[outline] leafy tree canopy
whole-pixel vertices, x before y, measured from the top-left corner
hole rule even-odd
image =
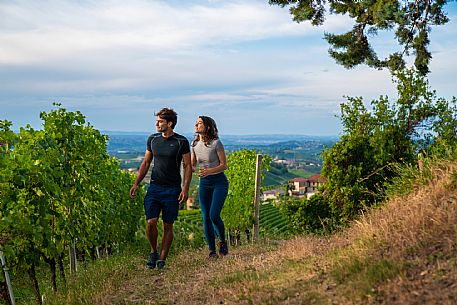
[[[437,96],[435,91],[430,89],[426,78],[413,69],[394,73],[393,81],[397,84],[398,95],[395,100],[383,95],[371,102],[371,107],[367,108],[361,97],[349,97],[347,102],[341,104],[341,120],[343,127],[343,133],[338,142],[323,152],[323,165],[322,174],[326,179],[326,183],[320,189],[320,193],[307,200],[287,202],[282,208],[293,230],[300,232],[324,233],[346,224],[367,208],[382,202],[387,195],[386,189],[400,173],[399,169],[405,165],[419,173],[418,159],[428,160],[428,156],[445,157],[455,154],[457,143],[457,100],[454,96],[450,101]]]
[[[297,22],[310,21],[313,26],[323,25],[328,8],[330,14],[348,15],[354,22],[352,29],[346,33],[340,34],[325,33],[325,38],[330,44],[329,54],[340,64],[347,68],[352,68],[363,63],[379,69],[388,67],[393,72],[405,67],[405,62],[404,58],[412,53],[415,57],[414,65],[423,76],[429,72],[429,63],[432,56],[428,49],[431,27],[447,23],[449,19],[443,10],[444,5],[449,1],[445,0],[363,0],[359,1],[345,0],[270,0],[269,3],[284,7],[290,5],[290,12],[293,16],[293,20]],[[369,39],[382,30],[393,30],[401,50],[389,54],[384,60],[379,58]]]
[[[379,202],[384,198],[385,187],[397,174],[394,169],[395,164],[416,164],[419,150],[431,154],[435,154],[457,145],[457,106],[455,97],[450,101],[437,97],[435,91],[430,90],[426,79],[413,70],[406,70],[394,75],[394,80],[397,84],[398,95],[397,99],[392,101],[386,96],[382,96],[377,100],[371,102],[372,110],[366,108],[361,98],[349,98],[347,103],[341,104],[341,119],[344,129],[344,133],[338,142],[323,153],[324,164],[322,173],[327,179],[325,186],[324,196],[334,213],[339,215],[341,223],[351,219],[358,214],[360,210]]]

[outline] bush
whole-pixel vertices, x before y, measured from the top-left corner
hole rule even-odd
[[[281,211],[287,219],[290,230],[294,233],[304,233],[325,234],[333,231],[336,227],[335,218],[328,203],[327,203],[322,195],[318,193],[309,199],[288,199],[280,203],[280,209]]]

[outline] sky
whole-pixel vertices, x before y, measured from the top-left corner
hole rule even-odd
[[[41,128],[40,112],[55,109],[53,102],[61,103],[68,111],[81,111],[95,128],[103,131],[154,132],[154,113],[165,107],[171,107],[179,114],[175,132],[190,133],[199,114],[210,116],[216,120],[220,133],[233,135],[270,134],[339,135],[342,129],[339,118],[340,104],[346,101],[347,96],[362,96],[367,104],[381,95],[396,96],[390,73],[362,66],[349,70],[338,65],[327,55],[329,46],[323,38],[324,32],[343,33],[351,28],[351,20],[347,17],[330,15],[322,27],[314,27],[307,23],[294,23],[287,8],[269,5],[267,0],[222,1],[218,0],[150,1],[90,0],[66,1],[0,0],[0,120],[12,120],[15,131],[29,123],[33,128]],[[430,86],[437,91],[438,96],[450,98],[457,95],[455,71],[457,71],[457,2],[450,2],[445,8],[451,20],[447,25],[432,28],[430,49],[432,53],[429,78]],[[375,44],[381,54],[398,48],[391,32],[377,37]]]

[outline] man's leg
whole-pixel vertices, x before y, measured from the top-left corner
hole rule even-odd
[[[157,261],[159,258],[159,256],[157,252],[157,241],[158,235],[157,224],[158,218],[147,219],[146,233],[150,246],[151,250],[149,254],[149,257],[147,262],[146,265],[147,268],[152,269],[156,267]]]
[[[179,210],[179,205],[178,198],[181,191],[181,187],[163,187],[161,194],[161,201],[162,213],[163,227],[162,246],[159,260],[157,262],[157,268],[162,270],[165,266],[165,261],[168,255],[173,239],[173,222],[177,219]]]
[[[170,250],[173,239],[173,225],[174,224],[170,223],[163,222],[163,229],[162,244],[160,256],[160,260],[161,260],[165,261],[168,255],[169,250]]]
[[[156,263],[159,258],[157,251],[157,242],[158,234],[157,225],[160,209],[158,205],[159,203],[156,198],[156,186],[150,184],[146,195],[144,201],[144,205],[146,218],[147,222],[146,227],[146,236],[150,245],[150,251],[148,260],[146,264],[146,268],[152,269],[156,267]]]
[[[157,225],[158,219],[160,212],[160,202],[157,197],[158,186],[151,183],[149,187],[146,195],[144,199],[144,204],[146,220],[147,221],[146,228],[146,236],[149,242],[151,250],[151,253],[157,252],[157,242],[158,234]]]
[[[157,226],[158,218],[147,219],[146,231],[146,235],[148,239],[151,248],[151,252],[155,253],[156,251],[157,253],[157,245],[158,231]]]

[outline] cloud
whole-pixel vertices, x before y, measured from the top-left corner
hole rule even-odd
[[[68,94],[79,91],[85,94],[97,91],[152,90],[162,90],[179,86],[217,86],[220,82],[251,83],[254,78],[258,82],[268,79],[271,83],[271,62],[262,67],[263,63],[274,57],[280,59],[280,52],[273,42],[267,43],[264,50],[243,48],[256,45],[256,41],[285,40],[289,38],[301,39],[307,35],[316,35],[317,31],[308,24],[297,24],[292,21],[288,11],[277,6],[269,6],[265,1],[197,1],[181,2],[133,0],[128,2],[121,1],[13,1],[0,3],[0,78],[4,80],[2,87],[7,91]],[[279,61],[274,68],[284,76],[287,72]],[[290,55],[283,54],[287,61],[291,61]]]
[[[183,3],[173,5],[163,1],[48,1],[21,1],[1,2],[0,7],[0,25],[2,29],[0,33],[0,64],[30,64],[67,58],[93,52],[115,50],[131,51],[140,49],[150,52],[163,52],[180,53],[210,45],[231,44],[235,42],[262,39],[281,36],[304,35],[310,31],[311,26],[291,22],[287,11],[275,6],[269,6],[262,1],[246,1],[220,2],[210,6],[195,4],[191,5]]]
[[[52,101],[60,101],[71,110],[82,110],[99,129],[124,130],[149,130],[152,113],[164,106],[175,107],[180,115],[180,126],[192,126],[196,115],[205,112],[221,120],[221,126],[233,133],[243,132],[243,128],[258,132],[287,130],[284,124],[272,124],[267,121],[284,120],[295,126],[296,131],[311,125],[318,132],[339,128],[334,115],[339,113],[339,104],[345,100],[343,96],[364,96],[366,103],[382,94],[392,96],[395,91],[388,73],[363,67],[347,70],[337,65],[327,54],[328,44],[322,39],[324,31],[340,33],[350,28],[351,22],[347,17],[330,16],[323,27],[316,28],[307,23],[294,23],[287,8],[271,6],[265,0],[207,1],[202,0],[176,1],[117,0],[43,1],[0,1],[0,105],[7,118],[27,123],[37,116],[37,111],[49,109]],[[455,87],[453,74],[456,68],[456,41],[445,33],[456,33],[452,22],[441,32],[432,30],[432,85],[452,93]]]

